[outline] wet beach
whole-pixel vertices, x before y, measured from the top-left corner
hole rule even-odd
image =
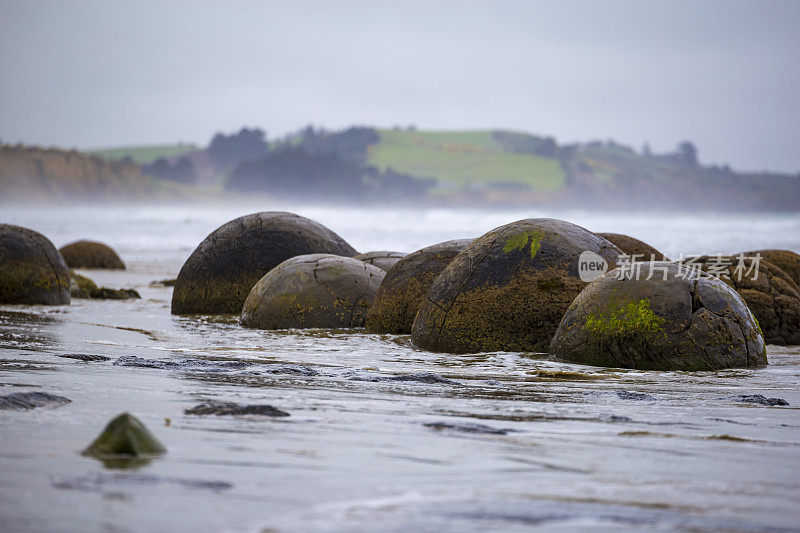
[[[538,353],[436,354],[415,348],[407,335],[371,335],[358,330],[258,331],[240,327],[237,316],[179,317],[170,315],[171,288],[152,282],[172,278],[201,239],[227,219],[272,206],[188,208],[4,210],[4,221],[37,229],[59,246],[82,237],[112,243],[129,266],[125,271],[80,270],[102,286],[137,289],[142,300],[73,300],[70,306],[0,306],[0,395],[39,391],[68,398],[69,404],[25,410],[0,410],[0,529],[13,531],[104,530],[221,530],[250,531],[457,530],[598,528],[624,530],[796,531],[800,518],[800,348],[768,346],[769,367],[708,372],[647,372],[557,363]],[[681,253],[730,253],[759,248],[800,249],[800,216],[719,216],[396,210],[279,206],[318,220],[339,233],[360,251],[387,249],[407,252],[448,239],[473,237],[501,224],[530,216],[557,216],[596,231],[625,231],[648,241],[675,258]],[[126,410],[138,416],[169,450],[166,455],[121,469],[79,454],[111,418]],[[186,414],[187,410],[208,401],[271,405],[291,416]]]

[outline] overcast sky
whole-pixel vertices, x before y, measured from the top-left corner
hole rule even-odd
[[[696,143],[702,163],[729,163],[735,168],[800,172],[800,1],[631,1],[473,2],[400,1],[152,2],[0,0],[0,137],[3,141],[85,148],[184,141],[206,144],[215,131],[236,131],[243,125],[263,127],[271,139],[309,123],[333,129],[355,124],[383,126],[415,124],[419,129],[472,129],[505,128],[555,136],[560,143],[611,138],[638,148],[647,140],[655,151],[667,151],[686,138]]]

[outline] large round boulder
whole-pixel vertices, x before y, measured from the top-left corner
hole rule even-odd
[[[489,351],[544,351],[568,306],[586,284],[581,278],[579,264],[613,266],[621,251],[608,241],[583,228],[565,221],[544,218],[521,220],[493,230],[478,239],[457,256],[440,274],[421,303],[412,328],[412,340],[418,347],[437,352],[466,353]]]
[[[58,250],[63,257],[68,267],[73,268],[106,269],[126,269],[125,265],[117,254],[111,247],[99,242],[84,240],[80,240],[64,246]]]
[[[620,249],[625,255],[630,256],[633,261],[668,261],[667,257],[659,251],[650,245],[636,238],[627,235],[614,233],[598,233],[596,234],[608,240]]]
[[[70,303],[69,280],[69,271],[61,255],[49,240],[38,232],[22,227],[6,224],[0,224],[0,304],[32,304],[61,305]]]
[[[383,270],[388,271],[400,260],[408,254],[402,252],[382,251],[374,251],[357,254],[354,258],[381,268]]]
[[[378,333],[407,334],[411,332],[413,322],[420,304],[435,280],[446,266],[475,239],[461,239],[443,242],[417,251],[405,256],[389,270],[380,287],[366,318],[365,325],[368,332]]]
[[[752,252],[746,252],[745,256],[754,256],[758,254],[762,257],[782,270],[794,281],[796,285],[800,286],[800,254],[789,250],[769,249],[771,250],[760,250]]]
[[[565,361],[597,366],[654,370],[677,370],[694,371],[767,365],[764,340],[754,317],[741,297],[726,284],[697,270],[666,262],[641,262],[636,269],[616,268],[587,286],[568,308],[550,344],[550,353]]]
[[[775,266],[772,262],[748,252],[731,256],[703,256],[692,260],[704,271],[730,285],[744,300],[755,317],[763,333],[765,341],[770,344],[783,345],[800,345],[800,293],[795,283],[784,270]]]
[[[357,252],[339,236],[324,226],[310,219],[286,212],[260,212],[235,219],[215,230],[198,246],[182,267],[175,282],[172,303],[172,314],[238,314],[251,289],[266,273],[285,260],[299,255],[322,253],[351,257]]]
[[[269,272],[256,283],[247,298],[242,309],[241,322],[244,326],[259,329],[317,328],[346,328],[363,326],[365,316],[385,275],[384,270],[356,259],[327,254],[310,254],[295,257],[283,262]]]

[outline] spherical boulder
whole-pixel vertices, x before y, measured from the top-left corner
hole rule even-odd
[[[7,224],[0,224],[0,304],[32,304],[61,305],[70,303],[69,282],[69,271],[62,257],[52,243],[45,237],[39,233],[29,229]]]
[[[650,245],[638,239],[623,234],[611,233],[598,233],[596,234],[608,240],[620,249],[625,255],[629,256],[635,261],[668,261],[667,257],[659,251]]]
[[[772,262],[757,256],[753,253],[748,252],[731,256],[704,256],[693,259],[693,263],[709,274],[720,279],[735,289],[744,300],[756,319],[763,333],[765,341],[770,344],[783,345],[800,345],[800,292],[794,282],[784,270],[775,266]]]
[[[111,247],[99,242],[84,240],[80,240],[64,246],[58,250],[63,257],[68,267],[73,268],[108,269],[126,269],[125,265],[117,254]]]
[[[325,253],[351,257],[358,253],[339,236],[324,226],[310,219],[286,212],[260,212],[235,219],[215,230],[198,246],[182,267],[175,282],[171,310],[173,314],[227,314],[240,313],[244,302],[253,286],[269,271],[282,262],[295,256],[316,253]]]
[[[601,267],[613,266],[621,251],[608,241],[583,228],[561,220],[541,218],[521,220],[493,230],[478,239],[457,256],[439,275],[422,301],[412,327],[412,342],[421,348],[438,352],[467,353],[487,351],[545,351],[565,310],[587,283],[581,280],[580,264],[586,262]]]
[[[90,279],[77,273],[73,270],[70,270],[70,293],[72,298],[91,298],[93,293],[98,290],[97,285]]]
[[[443,242],[417,251],[407,255],[401,259],[388,271],[366,316],[365,327],[368,332],[378,333],[407,334],[411,332],[413,322],[420,304],[435,280],[446,266],[475,239],[462,239]]]
[[[357,254],[354,258],[378,267],[383,270],[388,271],[407,254],[402,252],[380,251],[373,251]]]
[[[317,328],[338,328],[361,327],[367,312],[385,275],[385,271],[377,267],[352,258],[326,254],[311,254],[294,257],[283,262],[270,271],[255,284],[247,298],[242,309],[241,322],[243,326],[259,329]]]
[[[777,266],[782,270],[800,287],[800,254],[787,250],[769,249],[771,250],[760,250],[752,252],[746,252],[745,256],[754,256],[758,253],[764,259]]]
[[[674,263],[662,262],[641,262],[636,270],[614,269],[588,285],[574,301],[566,312],[550,344],[549,352],[564,361],[597,366],[654,370],[675,370],[694,371],[767,365],[764,340],[753,316],[742,298],[722,281]]]

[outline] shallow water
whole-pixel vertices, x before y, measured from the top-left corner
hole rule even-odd
[[[171,288],[149,286],[152,281],[174,277],[185,259],[205,235],[230,218],[272,206],[2,209],[0,220],[37,229],[59,246],[82,237],[105,241],[117,249],[128,265],[126,272],[81,271],[103,286],[137,288],[143,299],[131,301],[74,300],[69,307],[0,306],[0,395],[36,390],[67,397],[73,402],[56,408],[0,412],[0,530],[189,530],[372,530],[465,531],[549,529],[796,531],[800,522],[800,348],[768,347],[770,367],[694,373],[629,371],[555,363],[534,354],[494,353],[457,356],[420,351],[411,345],[409,337],[369,335],[359,331],[254,331],[241,328],[234,317],[179,318],[169,315]],[[446,239],[473,237],[506,222],[533,216],[557,216],[595,230],[631,233],[676,257],[681,253],[730,253],[759,248],[800,249],[800,216],[699,215],[689,216],[533,212],[425,211],[281,206],[325,223],[361,251],[380,249],[411,251]],[[134,412],[169,449],[167,455],[122,471],[80,454],[110,418],[123,411]],[[267,403],[292,414],[288,417],[186,415],[183,411],[209,399],[245,403]],[[741,402],[741,394],[786,399],[788,407]]]

